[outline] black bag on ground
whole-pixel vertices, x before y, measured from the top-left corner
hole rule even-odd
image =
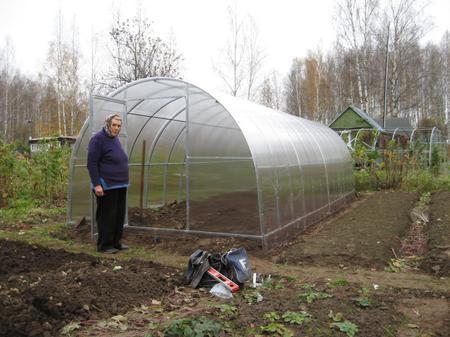
[[[233,249],[226,253],[222,257],[222,261],[228,272],[230,280],[231,278],[236,284],[242,285],[246,280],[250,279],[252,274],[252,270],[250,264],[245,248]]]
[[[244,248],[240,248],[238,249],[233,249],[224,254],[214,253],[209,253],[200,249],[195,251],[190,257],[188,263],[188,267],[186,275],[186,284],[187,284],[194,288],[201,287],[209,288],[215,285],[218,281],[208,274],[207,270],[212,267],[231,280],[241,286],[242,286],[245,281],[250,278],[251,272],[251,268],[249,263],[247,254]]]

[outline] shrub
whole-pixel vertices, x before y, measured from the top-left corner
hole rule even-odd
[[[445,190],[450,191],[450,175],[440,175],[436,176],[427,170],[411,171],[404,177],[402,185],[402,189],[409,191],[416,191],[420,193],[436,191]]]
[[[56,142],[49,142],[47,147],[32,156],[18,152],[18,144],[6,144],[0,141],[0,207],[18,207],[22,204],[43,206],[58,203],[64,200],[66,196],[69,166],[70,148],[64,146],[62,147]]]
[[[63,201],[66,197],[70,154],[70,148],[63,146],[59,146],[58,142],[48,142],[48,146],[43,150],[33,155],[32,158],[31,179],[32,193],[33,198],[39,200],[41,204],[45,204]]]
[[[29,176],[28,172],[29,162],[27,157],[16,151],[16,144],[6,144],[0,141],[0,207],[4,207],[13,206],[16,199],[26,197],[30,190],[29,183]]]

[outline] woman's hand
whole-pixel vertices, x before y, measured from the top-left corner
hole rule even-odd
[[[103,196],[104,194],[104,193],[103,189],[101,185],[96,185],[94,191],[95,195],[99,197]]]

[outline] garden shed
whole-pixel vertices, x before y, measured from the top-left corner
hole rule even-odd
[[[354,196],[351,159],[348,149],[337,133],[326,126],[220,93],[210,93],[182,80],[166,78],[150,78],[129,83],[107,96],[91,96],[89,117],[82,128],[73,149],[70,168],[68,221],[75,224],[82,218],[92,218],[95,201],[91,193],[88,172],[86,168],[87,148],[90,137],[101,128],[106,115],[114,112],[123,114],[123,125],[120,138],[129,155],[130,185],[128,195],[127,227],[151,231],[156,235],[198,235],[236,237],[259,240],[265,248],[287,237],[289,233],[301,230],[338,209]]]

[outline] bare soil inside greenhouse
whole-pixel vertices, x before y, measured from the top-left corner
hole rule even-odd
[[[128,230],[124,239],[132,248],[111,256],[96,254],[86,223],[75,228],[55,227],[51,224],[21,224],[20,230],[13,226],[1,225],[0,245],[0,336],[187,336],[189,327],[200,336],[358,336],[369,337],[392,336],[450,336],[450,192],[433,193],[429,206],[429,221],[420,235],[426,236],[425,251],[419,256],[404,255],[405,237],[410,236],[413,222],[411,212],[420,197],[415,193],[397,192],[378,192],[359,196],[344,210],[310,227],[308,231],[291,238],[275,249],[264,253],[258,242],[218,238],[163,238]],[[254,289],[248,284],[227,301],[210,294],[207,289],[192,289],[184,285],[184,275],[189,255],[198,248],[214,252],[223,252],[236,247],[246,247],[254,271],[262,276],[262,285]],[[51,228],[48,241],[42,237],[43,228]]]

